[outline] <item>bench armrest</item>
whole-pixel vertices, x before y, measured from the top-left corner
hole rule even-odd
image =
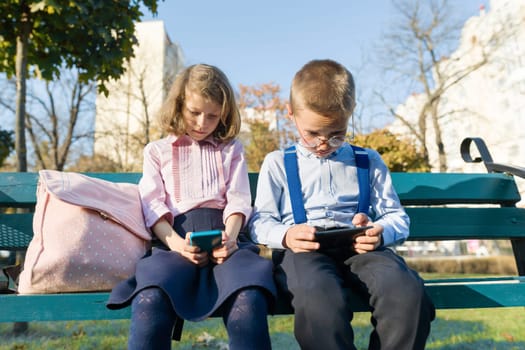
[[[523,178],[525,178],[525,168],[513,165],[497,163],[494,163],[491,155],[483,139],[476,137],[468,137],[462,141],[460,150],[463,160],[468,163],[476,163],[483,162],[488,172],[490,173],[494,172],[499,173],[506,173]],[[470,152],[472,143],[475,144],[479,153],[479,157],[472,157]]]

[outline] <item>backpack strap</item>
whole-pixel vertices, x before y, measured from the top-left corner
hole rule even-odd
[[[284,150],[284,164],[290,196],[291,203],[295,224],[305,223],[307,220],[301,188],[300,178],[298,172],[297,151],[294,145]],[[368,155],[365,149],[357,146],[351,145],[356,161],[359,190],[358,212],[368,215],[369,211],[370,201],[369,172],[369,160]]]

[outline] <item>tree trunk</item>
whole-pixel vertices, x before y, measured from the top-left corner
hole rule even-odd
[[[17,161],[17,165],[16,170],[20,172],[27,172],[27,152],[25,135],[26,99],[27,56],[28,40],[31,28],[31,24],[29,20],[29,8],[24,6],[24,12],[21,19],[21,29],[20,34],[17,38],[16,64],[16,101],[15,124],[15,145]]]
[[[446,172],[448,168],[447,159],[445,151],[444,144],[442,136],[441,125],[439,121],[439,115],[438,102],[436,101],[431,104],[431,114],[435,136],[435,143],[437,147],[438,155],[439,172]]]

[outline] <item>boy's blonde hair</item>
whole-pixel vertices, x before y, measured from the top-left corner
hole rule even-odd
[[[178,74],[160,111],[160,121],[162,129],[166,132],[178,136],[182,135],[186,132],[183,116],[183,112],[186,95],[186,89],[194,92],[220,105],[221,109],[220,121],[213,135],[216,139],[225,142],[230,141],[236,137],[240,131],[241,121],[240,114],[235,99],[234,92],[225,74],[218,68],[210,65],[202,64],[197,64],[188,67]]]
[[[355,86],[352,74],[342,65],[332,60],[313,60],[304,65],[296,74],[292,82],[290,94],[290,102],[292,110],[303,109],[308,109],[322,115],[333,115],[347,118],[351,116],[355,107]]]

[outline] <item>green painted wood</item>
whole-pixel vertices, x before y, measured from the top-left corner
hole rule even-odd
[[[36,201],[36,192],[38,180],[38,173],[32,173],[0,172],[0,207],[30,208],[34,206]],[[138,183],[142,173],[85,173],[86,175],[114,182]]]
[[[513,177],[505,174],[488,174],[484,173],[474,174],[434,173],[392,173],[393,183],[404,205],[431,205],[449,203],[488,203],[512,205],[521,199]],[[15,204],[28,207],[33,206],[36,200],[35,196],[38,177],[37,173],[0,173],[0,206],[6,207]],[[115,182],[139,183],[141,173],[85,173],[87,175]],[[249,173],[252,196],[255,196],[258,173]]]
[[[0,304],[2,308],[0,315],[0,322],[87,320],[112,319],[130,319],[130,309],[110,310],[105,307],[109,293],[75,293],[73,294],[25,295],[0,295]],[[426,281],[426,288],[437,309],[459,309],[525,306],[525,280],[521,278],[494,278],[492,279]],[[353,308],[357,311],[369,311],[369,307],[360,297],[354,295],[350,298]],[[281,297],[274,314],[289,314],[294,310]]]
[[[488,281],[470,282],[458,281],[446,283],[436,283],[426,282],[426,288],[437,309],[453,309],[476,308],[511,307],[525,306],[525,284],[523,279],[509,279],[505,281]]]
[[[407,212],[411,219],[410,235],[409,241],[417,241],[471,239],[498,239],[521,238],[525,237],[525,208],[507,207],[509,208],[406,208]],[[32,213],[25,214],[0,214],[0,249],[11,250],[25,250],[32,237]]]
[[[254,172],[250,173],[249,172],[250,191],[251,191],[252,199],[252,207],[254,204],[256,192],[257,183],[258,177],[258,173],[252,173]]]
[[[459,173],[392,173],[392,180],[400,199],[404,205],[432,205],[457,203],[470,204],[485,204],[489,203],[498,204],[513,205],[521,199],[520,194],[513,177],[505,174],[491,173],[475,173],[471,174]]]
[[[34,206],[36,199],[36,190],[38,179],[38,173],[22,173],[0,172],[0,206],[3,207],[28,208]]]
[[[19,214],[0,214],[0,249],[17,251],[21,251],[26,249],[33,235],[32,225],[33,215],[32,213],[23,213]]]
[[[109,310],[105,306],[109,293],[75,293],[73,294],[24,295],[16,295],[12,294],[0,295],[0,303],[2,310],[0,313],[0,322],[31,321],[55,321],[78,320],[119,319],[128,319],[130,316],[130,308],[119,310]]]
[[[520,238],[525,237],[525,208],[507,207],[502,208],[498,207],[490,208],[450,208],[436,207],[426,208],[422,207],[412,208],[409,207],[405,209],[411,220],[410,229],[410,240],[439,240],[462,239],[491,239]]]
[[[513,177],[505,174],[487,173],[474,173],[470,174],[458,173],[392,173],[392,181],[403,205],[419,205],[462,204],[495,204],[512,205],[520,200],[520,194]],[[255,197],[258,173],[249,173],[252,197]]]

